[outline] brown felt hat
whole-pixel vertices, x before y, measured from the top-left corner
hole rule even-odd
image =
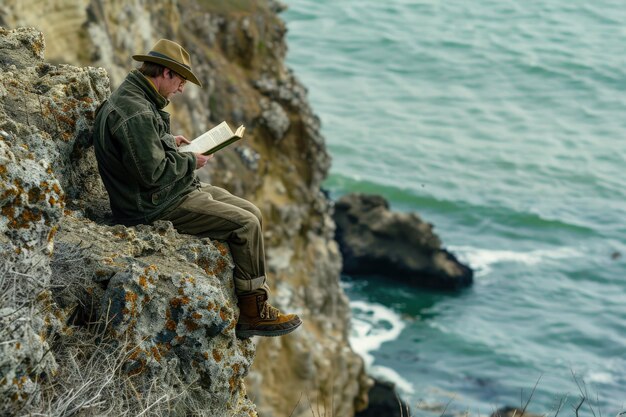
[[[172,41],[165,39],[161,39],[153,46],[152,50],[145,55],[133,55],[132,58],[137,61],[144,62],[144,61],[156,63],[164,66],[174,71],[198,86],[203,86],[191,70],[191,65],[189,53],[180,45]]]

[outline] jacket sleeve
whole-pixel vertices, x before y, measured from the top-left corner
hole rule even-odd
[[[169,133],[159,133],[160,131],[157,120],[151,112],[144,112],[128,119],[120,128],[127,150],[124,154],[124,163],[129,171],[134,173],[138,182],[143,186],[149,188],[161,188],[189,175],[192,175],[195,169],[196,161],[195,155],[188,153],[179,153],[176,148],[168,145],[167,140],[171,141]]]

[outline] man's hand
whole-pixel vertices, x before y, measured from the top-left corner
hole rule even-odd
[[[192,143],[182,135],[178,135],[173,138],[175,138],[176,146],[180,146],[183,143],[190,144],[188,143]]]
[[[204,155],[199,153],[195,153],[196,159],[196,169],[202,168],[203,167],[207,164],[208,160],[212,159],[213,158],[213,154],[208,155]]]

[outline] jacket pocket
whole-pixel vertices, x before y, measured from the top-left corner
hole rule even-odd
[[[152,203],[154,206],[158,206],[163,203],[167,201],[168,199],[169,194],[175,183],[173,183],[163,187],[155,192],[151,193],[150,199]]]
[[[175,139],[171,134],[166,134],[160,137],[160,139],[166,152],[169,150],[178,151],[178,149],[176,145]]]

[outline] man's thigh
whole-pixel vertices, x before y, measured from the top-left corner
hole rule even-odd
[[[187,195],[185,199],[175,210],[164,217],[163,220],[168,220],[172,222],[177,230],[183,233],[207,236],[216,239],[228,239],[233,231],[250,224],[254,216],[246,210],[231,204],[215,199],[213,195],[206,192],[198,190]]]
[[[257,206],[250,202],[244,199],[234,195],[222,188],[201,182],[202,190],[208,192],[213,198],[215,200],[241,208],[253,214],[261,221],[261,213]]]

